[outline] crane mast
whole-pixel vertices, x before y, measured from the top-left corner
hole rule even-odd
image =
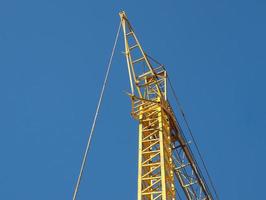
[[[148,57],[138,40],[134,31],[125,13],[126,12],[119,12],[123,31],[125,46],[125,54],[127,62],[131,91],[130,95],[132,103],[132,116],[139,121],[139,136],[138,159],[138,200],[174,200],[180,198],[180,191],[187,200],[212,200],[214,199],[200,170],[189,145],[183,133],[167,98],[167,73],[164,66],[153,63],[149,56]]]

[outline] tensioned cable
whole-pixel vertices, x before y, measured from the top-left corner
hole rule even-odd
[[[169,76],[168,78],[169,84],[175,98],[181,113],[185,123],[188,129],[190,135],[196,148],[198,154],[202,162],[204,168],[208,177],[212,188],[214,192],[217,199],[219,200],[219,198],[216,190],[214,186],[213,182],[209,173],[206,165],[202,155],[199,150],[198,144],[197,144],[195,139],[192,133],[192,131],[189,124],[183,109],[172,85]]]
[[[121,22],[120,22],[115,39],[114,45],[112,51],[109,61],[105,77],[101,91],[95,114],[94,117],[93,122],[88,140],[84,154],[78,178],[76,183],[75,188],[73,195],[73,200],[76,200],[76,198],[78,191],[80,183],[83,173],[87,158],[88,153],[91,143],[91,141],[94,131],[98,117],[99,110],[100,108],[104,93],[107,82],[109,75],[110,70],[113,58],[117,43],[119,34],[121,27]]]
[[[183,108],[175,91],[172,85],[169,75],[168,74],[167,78],[169,82],[170,87],[175,99],[181,114],[183,118],[189,133],[192,139],[202,163],[207,175],[210,182],[212,188],[214,192],[217,199],[219,200],[219,197],[217,192],[214,186],[214,184],[209,173],[206,165],[203,158],[202,154],[201,154],[198,146],[194,137],[191,129],[185,114]],[[164,65],[163,65],[156,60],[150,56],[146,54],[147,58],[148,57],[156,63],[163,67],[165,71]]]

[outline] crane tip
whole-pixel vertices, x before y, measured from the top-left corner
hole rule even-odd
[[[120,17],[122,18],[126,18],[126,14],[124,10],[123,10],[119,12]]]

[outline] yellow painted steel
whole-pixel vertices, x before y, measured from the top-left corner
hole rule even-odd
[[[119,12],[124,35],[125,49],[125,54],[127,62],[131,90],[132,110],[132,116],[139,121],[139,137],[138,160],[138,200],[175,200],[177,197],[177,191],[183,191],[183,195],[186,199],[193,200],[212,200],[212,197],[185,138],[184,137],[170,105],[167,99],[167,91],[166,86],[167,74],[163,66],[154,66],[142,48],[128,19],[125,12]]]
[[[151,102],[142,102],[136,114],[140,122],[139,127],[139,161],[138,184],[138,200],[147,199],[169,199],[174,200],[175,198],[174,177],[172,157],[172,150],[170,147],[171,142],[170,135],[169,121],[166,114],[158,104]]]

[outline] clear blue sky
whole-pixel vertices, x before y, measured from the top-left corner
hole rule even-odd
[[[0,199],[11,200],[56,200],[71,199],[73,189],[80,165],[81,158],[91,124],[104,74],[110,54],[119,20],[118,11],[125,9],[145,50],[166,65],[174,85],[188,117],[211,174],[219,192],[221,199],[234,200],[263,199],[265,195],[266,141],[265,127],[266,121],[266,96],[265,92],[266,58],[266,2],[262,0],[229,0],[213,1],[209,0],[163,1],[71,1],[49,0],[44,1],[28,0],[1,0],[0,5],[0,170]],[[123,55],[123,41],[121,36],[119,43],[94,138],[78,199],[100,200],[105,199],[115,200],[136,199],[137,163],[137,122],[130,117],[130,101],[123,91],[129,91],[129,85],[125,59]]]

